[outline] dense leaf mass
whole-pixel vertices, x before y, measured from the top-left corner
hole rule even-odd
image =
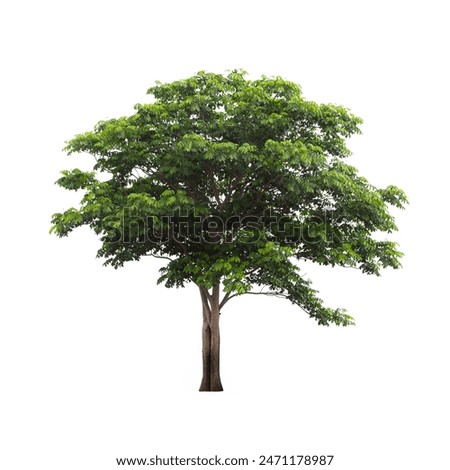
[[[207,289],[222,282],[227,298],[256,291],[288,298],[321,324],[352,324],[352,318],[343,311],[325,307],[310,284],[300,273],[301,261],[308,260],[325,265],[352,266],[370,274],[378,274],[382,267],[398,268],[401,255],[393,241],[380,241],[380,233],[392,233],[397,229],[388,205],[402,208],[407,201],[404,193],[393,185],[379,190],[358,174],[357,169],[345,162],[349,153],[345,140],[359,131],[360,119],[341,106],[318,104],[304,99],[298,85],[277,77],[248,80],[244,72],[239,70],[223,75],[201,72],[190,78],[167,84],[158,83],[147,91],[154,97],[151,103],[136,105],[134,115],[98,122],[93,131],[78,135],[67,143],[68,154],[85,152],[94,156],[96,161],[92,172],[64,171],[57,183],[65,189],[84,191],[80,206],[54,215],[51,230],[63,237],[79,226],[88,225],[100,236],[101,244],[98,255],[115,267],[147,255],[166,257],[169,263],[162,270],[160,281],[170,287],[192,282]]]

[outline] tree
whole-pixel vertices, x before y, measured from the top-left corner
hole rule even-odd
[[[84,192],[79,206],[53,215],[51,231],[65,237],[77,226],[88,225],[100,237],[101,245],[97,255],[116,268],[147,255],[168,259],[159,279],[168,287],[181,287],[190,282],[198,285],[202,306],[203,376],[200,391],[222,391],[219,364],[220,339],[219,318],[224,305],[234,297],[250,293],[287,298],[322,325],[352,325],[354,320],[344,310],[327,308],[300,271],[301,261],[307,260],[324,265],[353,267],[377,276],[383,267],[399,268],[401,254],[393,241],[381,240],[380,234],[393,232],[397,228],[388,206],[403,208],[407,201],[404,193],[394,185],[378,190],[345,161],[350,154],[345,140],[359,131],[360,119],[341,106],[318,104],[304,99],[298,85],[278,77],[247,80],[245,72],[237,70],[225,75],[201,72],[190,78],[167,84],[158,83],[147,91],[154,97],[151,103],[136,105],[134,115],[99,122],[92,131],[74,137],[65,147],[68,154],[87,152],[95,157],[94,171],[64,170],[57,184],[66,189]]]

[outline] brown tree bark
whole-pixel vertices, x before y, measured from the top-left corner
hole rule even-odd
[[[220,285],[215,285],[210,294],[207,289],[200,287],[200,292],[202,300],[203,315],[202,336],[203,375],[201,384],[200,391],[223,391],[220,376],[220,331],[219,327],[220,311]]]

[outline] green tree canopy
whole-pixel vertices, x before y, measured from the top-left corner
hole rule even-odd
[[[158,83],[147,91],[154,97],[150,103],[136,105],[134,115],[99,122],[92,131],[77,136],[66,144],[68,154],[87,152],[95,157],[94,171],[64,170],[57,184],[66,189],[84,191],[79,206],[53,215],[52,232],[65,237],[77,226],[88,225],[100,236],[101,245],[97,255],[116,268],[147,255],[168,258],[159,280],[169,287],[180,287],[191,281],[198,285],[202,299],[204,322],[204,375],[201,390],[221,390],[218,368],[218,322],[220,310],[232,297],[252,292],[285,297],[321,324],[350,325],[354,320],[343,310],[326,307],[299,268],[303,259],[324,265],[352,266],[368,274],[379,274],[381,267],[399,268],[401,255],[394,241],[381,240],[380,234],[393,232],[397,228],[388,206],[402,208],[407,201],[404,192],[393,185],[381,190],[370,184],[346,159],[350,154],[345,140],[359,131],[361,120],[343,107],[304,100],[299,85],[278,77],[249,80],[243,71],[234,71],[226,75],[200,72],[193,77],[167,84]]]

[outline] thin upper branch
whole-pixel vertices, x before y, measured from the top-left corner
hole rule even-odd
[[[264,295],[277,297],[286,299],[287,297],[286,295],[277,293],[275,292],[246,292],[242,295],[248,294],[255,295]]]
[[[152,254],[147,254],[144,256],[151,256],[158,259],[167,259],[165,260],[173,261],[173,259],[169,257],[163,256]]]
[[[220,199],[220,194],[215,180],[212,166],[210,164],[207,166],[208,176],[210,181],[213,194],[216,201],[219,207],[221,207],[222,203]]]

